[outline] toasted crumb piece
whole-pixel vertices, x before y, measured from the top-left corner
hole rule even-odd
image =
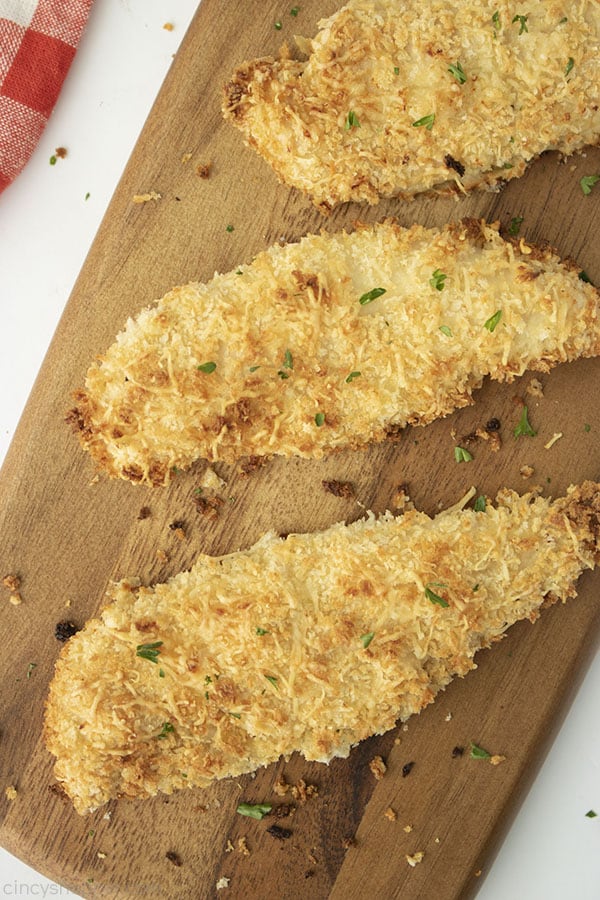
[[[352,836],[347,836],[342,839],[342,848],[346,850],[356,846],[356,839]]]
[[[235,848],[233,844],[229,838],[226,845],[225,850],[226,854],[227,853],[233,852]]]
[[[440,839],[441,838],[437,837],[434,839],[434,843],[438,844],[440,843]]]
[[[167,860],[177,867],[181,867],[182,863],[181,859],[175,851],[168,850],[165,855]]]
[[[404,826],[403,830],[407,833],[411,833],[413,830],[413,826],[409,824],[408,824]]]
[[[231,879],[227,877],[223,876],[217,881],[216,885],[216,889],[219,890],[223,889],[228,887]]]
[[[9,601],[12,605],[17,606],[21,604],[22,602],[22,597],[20,593],[14,593],[9,596]]]
[[[5,791],[5,795],[8,800],[11,801],[15,800],[17,797],[17,789],[11,785],[6,787]]]
[[[170,560],[167,554],[164,550],[160,549],[158,549],[155,554],[156,558],[161,562],[166,563]]]
[[[250,856],[251,852],[247,845],[246,838],[243,836],[238,839],[237,846],[238,852],[242,855],[246,857]]]
[[[387,767],[383,760],[380,756],[376,756],[370,761],[369,766],[370,770],[376,779],[376,780],[380,780],[384,777]]]
[[[67,599],[64,604],[65,608],[70,608],[72,605],[72,601],[71,599]]]
[[[543,388],[542,384],[539,379],[534,377],[529,382],[526,391],[528,395],[538,398],[543,398]]]
[[[559,433],[554,433],[553,437],[544,445],[544,449],[548,450],[560,439],[564,436],[562,432]]]
[[[408,486],[405,484],[401,484],[396,487],[391,501],[393,507],[397,510],[403,512],[414,509],[414,505],[411,500],[409,495]]]
[[[534,468],[529,465],[524,465],[519,469],[520,474],[523,479],[527,479],[531,477],[534,473]]]
[[[147,202],[154,201],[159,201],[161,198],[161,194],[155,191],[151,191],[143,194],[137,194],[132,197],[132,202],[136,204],[143,204]]]
[[[505,755],[497,754],[495,754],[491,756],[489,761],[492,765],[496,766],[500,764],[507,759]]]
[[[68,152],[66,148],[62,146],[55,148],[55,154],[57,158],[64,159],[67,155]]]
[[[479,878],[481,875],[483,870],[479,869],[474,872],[474,877]]]
[[[489,443],[490,448],[492,452],[498,452],[502,445],[500,434],[498,430],[490,430],[487,428],[478,428],[475,433],[475,437],[483,440]]]
[[[99,474],[95,474],[88,483],[88,486],[92,486],[99,483],[100,479]]]
[[[203,164],[199,164],[196,168],[196,173],[200,178],[204,179],[208,179],[210,175],[211,163],[205,163]]]
[[[275,818],[286,818],[293,815],[295,813],[296,807],[291,804],[281,804],[274,807],[271,811],[271,816]]]
[[[287,793],[291,786],[284,780],[283,776],[279,776],[273,787],[274,793],[278,796],[283,796]]]
[[[391,821],[396,821],[397,819],[397,813],[390,807],[388,807],[384,813],[384,817]]]
[[[107,854],[106,853],[102,851],[98,851],[97,853],[97,857],[100,859],[104,859],[107,858]]]
[[[174,30],[174,26],[172,22],[166,22],[162,26],[164,30],[171,32]]]
[[[181,164],[186,164],[192,157],[192,153],[190,152],[186,152],[182,155],[181,160]]]
[[[414,867],[422,861],[425,855],[423,851],[418,851],[411,855],[406,855],[406,859],[408,863],[412,867]]]
[[[16,592],[18,591],[21,585],[21,579],[19,575],[13,574],[8,574],[3,577],[2,584],[10,590]]]
[[[448,712],[445,717],[445,721],[449,723],[452,719],[452,713],[450,712]]]
[[[312,851],[307,852],[307,857],[310,863],[317,866],[318,862],[317,858],[315,855]]]
[[[215,471],[211,466],[207,466],[202,475],[198,483],[200,488],[204,490],[217,492],[224,489],[226,486],[226,481],[219,477]]]
[[[293,798],[299,801],[300,804],[304,804],[310,798],[318,796],[319,791],[317,786],[313,784],[307,784],[303,779],[299,779],[297,783],[291,787],[291,791]]]
[[[354,485],[350,481],[328,480],[323,480],[322,485],[325,490],[337,497],[348,499],[355,499],[355,494]]]
[[[224,502],[220,497],[215,496],[209,497],[204,497],[200,495],[194,497],[194,503],[198,511],[204,516],[210,520],[214,521],[218,518],[220,506],[223,506]]]

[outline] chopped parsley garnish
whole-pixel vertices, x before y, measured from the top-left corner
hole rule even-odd
[[[570,57],[569,56],[568,61],[565,70],[565,78],[569,75],[574,66],[575,63],[574,58]]]
[[[445,608],[449,607],[449,602],[432,590],[432,587],[442,588],[442,589],[448,586],[442,583],[430,582],[425,587],[425,597],[431,602]]]
[[[285,380],[289,378],[289,373],[282,371],[284,370],[279,370],[277,374],[283,380]]]
[[[241,815],[246,816],[260,820],[270,813],[272,809],[272,805],[268,803],[254,804],[241,803],[236,807],[236,812]]]
[[[278,691],[279,689],[278,680],[277,678],[273,676],[266,675],[264,676]]]
[[[431,113],[417,120],[412,123],[412,127],[420,127],[424,126],[428,130],[432,130],[435,119],[435,113]]]
[[[589,818],[594,818],[598,816],[598,814],[595,810],[591,809],[584,815]]]
[[[520,216],[516,216],[511,219],[508,229],[508,233],[512,236],[518,236],[520,229],[520,227],[524,220],[524,217]]]
[[[467,462],[472,461],[474,457],[468,450],[459,446],[455,446],[454,451],[454,455],[456,463]]]
[[[474,759],[488,759],[492,756],[488,751],[471,741],[470,744],[470,757]]]
[[[374,637],[375,632],[371,632],[361,636],[360,639],[365,650],[368,647],[372,641]]]
[[[345,121],[345,129],[349,130],[352,128],[360,127],[360,123],[358,117],[354,111],[350,110],[347,115]]]
[[[258,369],[262,367],[259,365],[257,365],[249,367],[249,371],[252,373],[258,370]]]
[[[169,722],[163,723],[161,732],[157,735],[157,739],[166,739],[167,735],[174,732],[174,728],[173,724]]]
[[[394,73],[395,75],[399,75],[400,74],[400,70],[398,66],[395,66],[394,69]]]
[[[591,280],[587,274],[583,269],[579,274],[579,279],[586,283],[592,283]]]
[[[300,6],[294,6],[290,11],[290,15],[294,17],[297,17],[300,10]]]
[[[530,424],[528,418],[528,408],[525,404],[520,420],[513,433],[515,437],[526,436],[534,437],[537,433]]]
[[[444,283],[447,277],[448,276],[439,269],[435,269],[429,281],[429,284],[438,291],[442,291],[444,288]]]
[[[586,433],[589,433],[591,430],[591,426],[588,422],[584,425],[584,429]]]
[[[261,627],[257,627],[256,630],[256,634],[260,636],[263,636],[269,634],[270,632],[266,630]]]
[[[350,383],[356,378],[361,376],[361,372],[359,371],[353,371],[348,375],[346,379],[345,378],[346,383]]]
[[[31,661],[28,665],[27,674],[26,676],[28,680],[30,678],[33,671],[37,666],[37,664],[32,662]]]
[[[558,25],[563,24],[567,22],[568,20],[569,19],[565,16],[559,21]]]
[[[52,166],[56,165],[57,159],[56,155],[51,155],[49,159],[49,164]]]
[[[600,181],[600,175],[590,175],[588,176],[583,176],[580,180],[580,184],[583,194],[587,196],[591,193],[592,189],[597,182]]]
[[[501,28],[500,21],[500,17],[499,12],[497,9],[492,16],[492,20],[493,26],[495,31],[497,31]]]
[[[286,349],[284,356],[284,360],[283,364],[284,368],[290,369],[294,369],[293,362],[293,358],[291,353],[289,349]]]
[[[474,512],[486,512],[486,498],[483,494],[477,497],[477,498],[474,504]]]
[[[197,366],[198,370],[204,373],[209,374],[215,371],[217,367],[216,362],[210,361],[203,364]]]
[[[235,273],[237,275],[243,275],[243,271],[239,268],[238,268]]]
[[[228,224],[226,227],[226,231],[229,233],[233,232],[234,231],[234,227],[232,224]]]
[[[461,85],[465,83],[467,79],[467,77],[459,61],[457,61],[455,65],[451,64],[448,68],[448,70],[453,76],[457,81]]]
[[[231,711],[229,711],[229,714],[233,717],[237,719],[241,719],[241,714]]]
[[[282,23],[280,20],[276,20],[278,21],[275,21],[274,26],[276,30],[281,30],[282,28]]]
[[[163,669],[161,668],[159,668],[159,677],[161,678],[165,678],[165,673]]]
[[[443,326],[439,326],[439,331],[443,333],[444,335],[448,337],[452,337],[453,335],[451,329],[446,325],[441,325]]]
[[[492,334],[499,323],[502,315],[502,310],[500,309],[495,312],[484,324],[484,327]]]
[[[159,641],[151,643],[137,645],[136,650],[136,656],[156,664],[158,656],[161,652],[160,648],[164,645],[162,641]]]
[[[525,32],[529,33],[528,32],[527,19],[528,21],[528,15],[515,15],[512,20],[512,24],[516,23],[520,23],[519,35]]]
[[[84,199],[86,201],[91,197],[90,192],[86,192]]]
[[[365,305],[373,301],[381,296],[386,293],[386,289],[379,287],[377,287],[363,294],[359,299],[360,305]]]
[[[319,427],[323,426],[323,425],[325,421],[325,414],[321,412],[320,412],[315,415],[315,424]]]

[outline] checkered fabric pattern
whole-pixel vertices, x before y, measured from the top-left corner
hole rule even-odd
[[[18,175],[36,146],[56,101],[73,58],[93,0],[0,0],[0,193]]]

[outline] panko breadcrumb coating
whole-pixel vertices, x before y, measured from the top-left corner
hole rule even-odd
[[[376,203],[381,196],[409,199],[417,193],[434,191],[462,193],[476,187],[493,186],[523,174],[530,161],[549,148],[570,153],[599,141],[600,5],[596,0],[531,0],[520,7],[505,0],[352,0],[322,23],[314,40],[299,39],[299,47],[309,55],[306,60],[262,58],[240,65],[225,88],[224,113],[285,183],[303,190],[324,211],[347,200]]]
[[[286,540],[269,533],[250,549],[217,558],[201,556],[192,569],[150,589],[128,580],[111,587],[103,611],[65,645],[58,661],[47,704],[45,731],[47,747],[56,758],[55,775],[81,814],[115,798],[142,798],[253,771],[295,751],[321,763],[348,754],[353,745],[372,734],[383,733],[428,705],[452,678],[474,669],[473,654],[500,638],[517,619],[536,620],[541,606],[575,596],[575,584],[582,571],[593,567],[599,558],[600,485],[588,482],[553,502],[539,496],[503,491],[484,513],[455,507],[431,519],[421,511],[334,525],[322,533],[289,535]]]
[[[204,284],[180,286],[128,323],[113,345],[88,371],[85,388],[76,394],[77,407],[68,415],[84,447],[109,475],[152,484],[167,484],[174,468],[183,469],[199,458],[231,462],[242,457],[294,456],[318,458],[336,449],[355,448],[387,437],[409,424],[426,424],[472,402],[471,395],[486,375],[498,381],[511,380],[528,369],[548,371],[553,364],[600,353],[599,292],[579,278],[576,265],[562,262],[551,249],[528,245],[523,238],[503,240],[496,227],[472,219],[437,229],[403,228],[390,221],[350,233],[309,235],[296,244],[274,245],[249,264]]]

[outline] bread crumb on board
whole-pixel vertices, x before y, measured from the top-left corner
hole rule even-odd
[[[559,440],[563,437],[563,432],[554,433],[553,437],[544,445],[544,449],[548,450]]]
[[[383,760],[381,756],[376,756],[369,762],[369,768],[376,780],[380,780],[384,777],[387,767]]]
[[[5,790],[5,794],[6,798],[10,801],[14,801],[17,797],[17,789],[12,785],[8,785]]]
[[[538,398],[542,398],[544,396],[542,382],[541,384],[540,380],[534,377],[530,380],[526,389],[526,393],[531,396]]]
[[[523,479],[527,479],[531,477],[534,473],[534,468],[530,465],[522,465],[519,471],[520,474]]]
[[[390,821],[396,821],[397,819],[397,813],[390,807],[389,807],[385,810],[384,815],[384,817]]]
[[[406,854],[406,859],[408,863],[411,867],[414,867],[420,863],[421,863],[425,855],[423,851],[418,851],[411,855]]]
[[[132,198],[132,202],[135,204],[143,204],[152,201],[158,201],[162,199],[162,195],[155,191],[151,191],[146,193],[140,194],[135,194]]]
[[[231,879],[224,876],[223,876],[217,881],[216,885],[216,889],[219,890],[223,889],[228,887]]]

